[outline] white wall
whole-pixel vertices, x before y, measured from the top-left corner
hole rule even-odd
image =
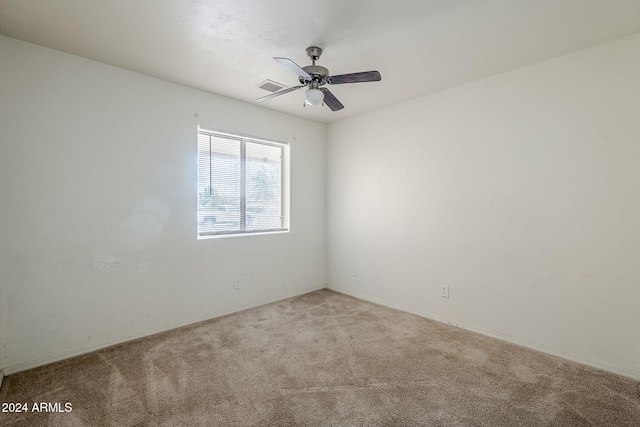
[[[305,292],[325,286],[325,125],[319,124],[7,38],[0,38],[1,70],[0,142],[1,258],[0,264],[2,344],[6,344],[5,374],[128,339]],[[196,240],[196,130],[199,125],[289,142],[291,149],[291,233]],[[233,290],[233,278],[241,278],[241,290]]]
[[[327,132],[327,223],[328,283],[330,288],[479,331],[640,379],[640,104],[640,34],[550,60],[330,125]],[[440,298],[440,285],[450,285],[450,299]]]
[[[640,120],[640,36],[627,38],[330,125],[326,137],[327,244],[325,248],[325,126],[0,36],[0,341],[3,365],[9,373],[139,336],[321,287],[328,281],[334,289],[480,331],[640,379],[640,221]],[[291,142],[292,161],[292,233],[197,241],[195,228],[196,128],[197,124]],[[452,287],[449,300],[438,297],[441,283]],[[243,289],[233,290],[235,277],[241,277]]]

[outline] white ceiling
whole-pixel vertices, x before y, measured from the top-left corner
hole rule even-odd
[[[0,34],[185,85],[238,99],[320,122],[328,123],[509,70],[640,31],[640,1],[635,0],[219,0],[0,0]],[[257,104],[254,99],[270,93],[255,87],[267,78],[291,87],[298,84],[296,75],[273,60],[274,56],[289,57],[301,66],[310,65],[304,49],[313,44],[325,50],[317,64],[327,67],[333,75],[377,69],[382,75],[382,82],[330,86],[331,90],[346,108],[334,113],[326,107],[303,107],[303,91],[297,91]]]

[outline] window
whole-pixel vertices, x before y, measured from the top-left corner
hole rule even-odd
[[[288,201],[286,179],[287,144],[211,130],[198,127],[198,197],[197,220],[198,237],[222,235],[288,231],[287,209]]]

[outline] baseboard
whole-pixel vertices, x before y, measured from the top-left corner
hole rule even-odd
[[[455,327],[477,333],[537,351],[604,371],[640,381],[640,372],[609,365],[601,362],[587,359],[536,343],[473,325],[459,323],[455,320],[442,317],[431,313],[413,310],[398,304],[391,304],[369,296],[341,289],[328,286],[329,290],[357,298],[362,300],[413,314]]]
[[[0,388],[1,390],[3,380],[4,378],[4,371],[2,370],[0,370]]]
[[[6,375],[9,375],[35,368],[41,366],[79,356],[135,340],[171,330],[176,329],[220,317],[290,298],[302,295],[322,289],[326,288],[326,285],[321,285],[308,288],[288,294],[284,294],[274,297],[256,301],[250,303],[237,306],[230,309],[206,314],[206,315],[188,319],[178,324],[168,324],[137,333],[133,335],[103,342],[97,342],[90,346],[80,346],[63,352],[10,366],[5,366],[3,370]]]

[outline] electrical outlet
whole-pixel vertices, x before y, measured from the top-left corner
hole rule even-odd
[[[357,269],[354,268],[352,271],[352,275],[353,277],[357,277],[358,273],[357,275]]]
[[[447,285],[441,285],[441,297],[445,298],[449,298],[449,286]]]
[[[239,279],[235,279],[234,284],[234,289],[240,289],[241,287],[240,281]]]

